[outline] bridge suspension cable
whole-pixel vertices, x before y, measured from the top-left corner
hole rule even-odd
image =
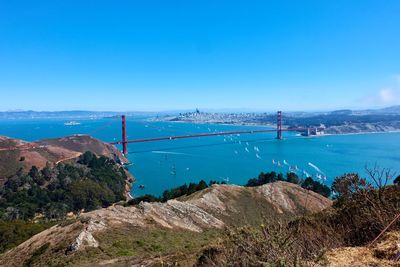
[[[300,132],[310,130],[307,128],[292,128],[286,129],[282,128],[282,111],[277,111],[277,120],[276,129],[250,130],[233,131],[217,132],[202,133],[192,134],[180,135],[161,137],[148,138],[132,140],[127,140],[126,123],[126,116],[124,115],[121,116],[122,122],[122,141],[111,142],[110,144],[117,145],[122,145],[123,151],[124,156],[128,154],[128,144],[133,143],[153,142],[154,141],[171,140],[191,138],[201,137],[214,136],[233,135],[248,134],[261,133],[276,132],[278,141],[283,139],[282,133],[286,131],[296,131]]]

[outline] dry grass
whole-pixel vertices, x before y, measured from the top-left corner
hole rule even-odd
[[[394,267],[400,267],[400,262],[394,260],[396,256],[400,253],[400,231],[394,231],[386,234],[377,244],[370,248],[365,246],[361,247],[346,247],[335,249],[327,253],[327,257],[331,267],[352,267],[371,266]]]

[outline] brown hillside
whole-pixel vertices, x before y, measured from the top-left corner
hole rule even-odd
[[[125,207],[117,205],[111,207],[82,214],[77,221],[65,226],[58,225],[42,232],[0,256],[0,265],[19,266],[40,252],[40,256],[35,256],[35,266],[51,265],[84,266],[127,266],[147,260],[160,257],[179,257],[193,263],[197,255],[203,247],[216,240],[223,228],[230,225],[259,224],[267,219],[271,222],[279,218],[289,218],[307,212],[316,212],[328,207],[332,204],[330,200],[298,186],[284,182],[277,182],[257,187],[244,187],[232,185],[214,185],[209,188],[186,197],[169,201],[165,203],[141,203],[136,206]]]

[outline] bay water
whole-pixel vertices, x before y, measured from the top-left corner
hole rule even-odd
[[[285,173],[296,168],[299,176],[304,177],[308,174],[330,185],[336,176],[351,172],[357,172],[362,176],[367,177],[364,166],[377,164],[383,168],[389,168],[400,174],[400,133],[380,133],[310,137],[302,137],[295,133],[284,133],[284,140],[275,140],[276,133],[263,133],[205,137],[130,144],[128,157],[132,164],[128,168],[136,180],[132,190],[133,195],[153,194],[160,195],[165,190],[185,183],[212,180],[236,184],[245,184],[248,179],[257,177],[260,172],[275,171]],[[21,119],[17,120],[0,120],[0,135],[31,141],[77,134],[88,134],[106,142],[121,141],[121,119],[94,119],[78,120],[80,125],[63,125],[66,120],[56,119]],[[137,139],[191,134],[256,129],[266,129],[259,126],[247,126],[159,122],[149,122],[141,119],[127,118],[128,139]]]

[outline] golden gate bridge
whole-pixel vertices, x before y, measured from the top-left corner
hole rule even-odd
[[[282,128],[282,111],[277,111],[276,129],[264,129],[262,130],[258,129],[252,130],[232,131],[228,131],[208,133],[201,133],[184,135],[166,136],[162,137],[148,138],[132,140],[127,140],[126,120],[126,116],[124,115],[121,116],[122,122],[122,141],[111,142],[110,144],[115,145],[122,145],[122,153],[126,156],[128,153],[128,144],[134,143],[153,142],[155,141],[172,140],[201,137],[230,135],[245,134],[265,133],[272,132],[276,132],[276,139],[280,140],[284,139],[283,138],[282,132],[309,132],[310,128]]]

